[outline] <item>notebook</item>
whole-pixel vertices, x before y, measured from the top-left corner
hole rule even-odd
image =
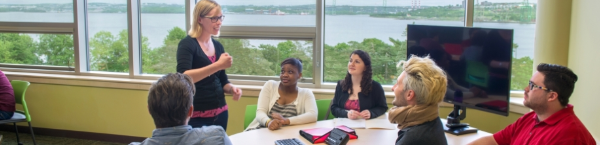
[[[341,126],[336,126],[335,128],[339,129],[347,134],[348,134],[350,139],[357,139],[358,137],[357,133],[356,135],[355,129],[354,131],[353,129],[343,125],[339,125]]]
[[[308,140],[310,142],[314,144],[316,143],[320,143],[325,142],[329,134],[333,128],[313,128],[311,129],[304,129],[299,131],[300,135],[304,138]]]
[[[314,144],[316,143],[320,143],[325,142],[330,133],[334,128],[313,128],[311,129],[304,129],[299,131],[300,135],[304,138],[308,140],[310,142]],[[352,128],[342,125],[334,127],[343,131],[348,134],[350,139],[356,139],[359,137],[358,136],[355,131]]]

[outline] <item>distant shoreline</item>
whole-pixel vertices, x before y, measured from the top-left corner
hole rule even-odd
[[[370,15],[370,17],[379,18],[390,18],[400,20],[426,20],[445,21],[463,21],[462,18],[440,18],[428,19],[420,17],[414,17],[396,16],[376,16]],[[473,20],[473,22],[479,22],[498,23],[511,23],[528,24],[535,24],[535,22],[528,22],[510,21],[483,21]]]
[[[443,21],[463,21],[459,18],[440,18],[426,19],[418,17],[414,17],[394,16],[374,16],[370,14],[354,14],[357,15],[363,15],[375,18],[389,18],[399,20],[422,20]],[[509,23],[530,24],[535,24],[535,22],[530,22],[508,21],[480,21],[474,20],[473,22],[495,23]],[[1,13],[71,13],[69,12],[35,12],[13,11],[6,11],[4,12],[0,12]],[[140,13],[153,14],[183,14],[185,13],[175,12],[142,12]],[[269,14],[258,14],[236,13],[229,13],[225,12],[224,14],[245,15],[271,15]],[[334,15],[330,14],[326,14],[324,15],[335,16],[353,16],[355,15],[347,14],[336,14]],[[108,14],[113,13],[122,14],[123,12],[122,13],[116,12],[87,12],[90,13],[104,13]],[[282,16],[289,15],[301,15],[303,14],[298,14],[290,13],[292,14],[286,14]],[[309,15],[315,15],[313,14],[306,14]]]

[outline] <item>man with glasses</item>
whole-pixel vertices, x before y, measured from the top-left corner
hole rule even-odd
[[[530,79],[529,84],[525,89],[524,100],[524,105],[534,111],[524,115],[515,122],[504,129],[491,136],[480,138],[470,144],[501,144],[499,145],[510,144],[544,145],[549,144],[555,145],[557,144],[582,145],[595,145],[596,143],[593,137],[574,113],[572,104],[568,104],[570,96],[574,89],[575,83],[578,78],[569,68],[554,64],[548,64],[542,63],[537,66],[537,70]]]

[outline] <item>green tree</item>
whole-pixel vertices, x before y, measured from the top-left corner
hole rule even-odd
[[[73,39],[72,35],[48,34],[42,34],[39,38],[39,43],[36,52],[37,56],[45,56],[40,58],[40,59],[45,57],[45,60],[40,60],[44,64],[49,65],[64,66],[68,66],[73,67],[75,62],[74,55]]]
[[[297,58],[302,60],[303,66],[303,78],[312,78],[313,69],[312,60],[312,42],[308,41],[307,42],[295,41],[288,40],[288,41],[278,43],[276,47],[268,44],[262,44],[258,47],[261,49],[262,56],[272,64],[268,67],[275,73],[271,75],[279,75],[280,69],[280,65],[282,61],[288,58]]]
[[[275,72],[267,66],[272,66],[272,63],[262,57],[260,50],[256,48],[252,48],[248,40],[240,39],[231,39],[219,38],[218,40],[224,47],[226,52],[230,54],[233,58],[233,63],[232,67],[231,67],[226,70],[227,74],[255,75],[269,76],[273,76]]]
[[[526,86],[528,85],[528,82],[533,72],[533,60],[529,57],[523,57],[519,58],[512,58],[512,68],[511,74],[512,72],[511,81],[511,90],[521,90]]]
[[[526,86],[528,85],[528,82],[533,73],[533,61],[530,57],[526,56],[527,57],[516,58],[512,57],[511,72],[511,85],[510,89],[513,90],[521,90]],[[518,47],[518,45],[513,43],[513,52],[515,52]]]
[[[374,80],[383,84],[392,84],[397,76],[399,75],[399,71],[396,65],[399,60],[406,60],[406,42],[391,38],[388,39],[392,42],[392,46],[376,38],[367,38],[361,42],[351,41],[347,43],[338,43],[336,46],[332,47],[328,45],[325,46],[325,63],[324,61],[325,69],[325,81],[330,82],[335,82],[344,79],[347,72],[347,66],[350,54],[355,50],[359,49],[367,52],[371,56],[373,79]]]
[[[388,38],[396,45],[390,45],[380,40],[375,38],[366,39],[361,43],[362,45],[361,49],[369,53],[371,57],[372,62],[373,76],[373,80],[377,81],[383,84],[393,84],[394,80],[398,75],[396,65],[399,60],[404,60],[406,56],[406,45],[398,40],[392,38]]]
[[[269,69],[273,71],[273,74],[269,74],[272,75],[277,75],[276,73],[280,72],[276,70],[280,69],[279,68],[279,63],[275,63],[285,56],[280,56],[280,54],[277,47],[272,45],[266,44],[260,44],[259,47],[259,49],[261,49],[262,56],[260,56],[264,58],[268,61],[271,62],[269,66],[268,64]]]
[[[35,54],[36,44],[30,36],[26,34],[8,33],[0,33],[0,63],[28,64],[40,64],[38,58]]]
[[[12,47],[12,43],[11,43],[7,41],[0,41],[0,63],[13,63],[17,62],[11,57],[13,57],[10,48]]]
[[[90,40],[91,57],[90,61],[91,65],[91,70],[99,71],[122,72],[129,72],[129,65],[128,42],[128,35],[127,30],[122,30],[117,36],[113,36],[110,32],[106,31],[101,31],[95,34]]]
[[[304,41],[291,41],[294,45],[293,44],[294,48],[289,57],[296,58],[302,60],[303,68],[303,78],[312,78],[313,76],[313,58],[312,60],[313,53],[312,44],[314,44],[310,41],[302,42]],[[276,72],[280,72],[280,68],[278,68]],[[277,63],[279,64],[284,60],[282,60]]]
[[[349,56],[351,52],[357,48],[348,44],[349,43],[358,43],[354,41],[346,43],[339,43],[335,46],[331,46],[326,44],[324,46],[324,59],[323,63],[324,67],[323,73],[325,82],[336,82],[343,79],[346,75],[347,71],[347,65],[349,60]]]
[[[176,60],[176,53],[178,48],[178,44],[181,40],[187,36],[186,32],[182,29],[178,27],[174,27],[168,31],[168,35],[163,42],[164,43],[162,47],[152,49],[146,46],[142,48],[142,63],[143,73],[154,74],[165,74],[175,72],[177,63]],[[144,36],[145,42],[147,42],[147,38]]]

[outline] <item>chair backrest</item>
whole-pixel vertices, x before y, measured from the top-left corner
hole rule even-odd
[[[23,113],[26,117],[26,119],[29,123],[31,120],[31,119],[25,99],[25,93],[30,83],[26,81],[16,80],[11,80],[11,85],[12,85],[15,97],[15,103],[17,104],[21,104],[23,107]]]
[[[318,109],[318,118],[319,122],[321,120],[333,119],[334,117],[331,113],[330,108],[332,100],[330,99],[322,99],[320,100],[316,100],[317,105]]]
[[[248,126],[255,118],[256,117],[257,105],[247,105],[246,107],[244,121],[244,128],[245,130]]]

